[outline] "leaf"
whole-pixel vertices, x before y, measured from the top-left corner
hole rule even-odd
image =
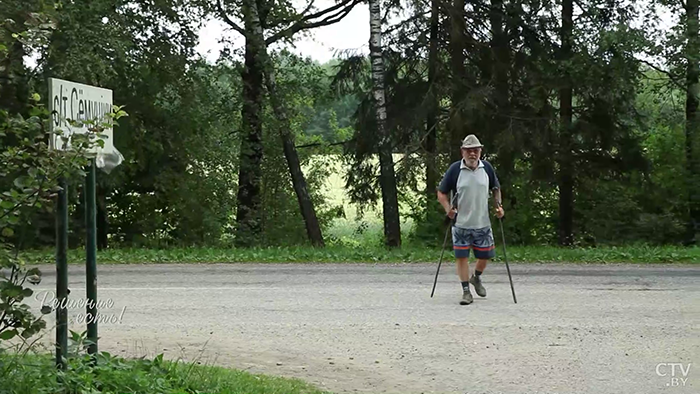
[[[8,340],[13,338],[17,335],[17,331],[15,330],[8,330],[1,333],[0,334],[0,340]]]
[[[2,231],[2,236],[8,238],[13,236],[14,235],[14,231],[13,229],[9,227],[5,227]]]
[[[11,299],[20,296],[22,292],[22,287],[18,286],[11,282],[5,282],[3,283],[2,294],[3,298]]]
[[[25,188],[27,180],[28,179],[24,176],[19,176],[21,177],[17,177],[14,181],[14,185],[18,188],[21,189]]]

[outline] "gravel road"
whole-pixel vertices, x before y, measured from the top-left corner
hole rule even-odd
[[[481,394],[630,393],[700,393],[700,265],[559,265],[511,264],[518,303],[514,305],[504,264],[492,263],[482,278],[489,294],[466,307],[458,304],[461,292],[453,263],[444,263],[434,298],[429,298],[437,264],[285,264],[115,265],[98,267],[98,295],[105,304],[99,325],[100,349],[124,356],[152,356],[163,352],[167,358],[200,359],[202,363],[230,366],[254,372],[301,378],[334,393],[477,393]],[[31,302],[34,306],[51,302],[56,287],[54,266],[44,266],[45,277]],[[85,299],[85,268],[71,265],[69,281],[73,300]],[[85,309],[71,309],[71,319],[80,320]],[[70,328],[81,332],[86,325],[73,322]],[[50,327],[54,325],[53,314],[46,319]]]

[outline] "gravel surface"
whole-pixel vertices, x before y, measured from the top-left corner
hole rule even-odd
[[[453,262],[443,263],[434,298],[429,298],[437,264],[301,264],[113,265],[98,267],[98,295],[107,305],[100,310],[105,320],[99,324],[100,350],[124,356],[153,356],[162,352],[166,358],[199,359],[202,363],[230,366],[254,372],[301,378],[334,393],[481,393],[485,394],[626,393],[700,393],[700,266],[666,265],[560,265],[510,264],[518,303],[514,304],[504,264],[491,263],[482,279],[488,292],[486,299],[475,296],[473,305],[459,306],[461,291]],[[38,307],[42,302],[50,303],[55,291],[55,267],[44,266],[45,278],[30,303]],[[76,302],[85,298],[85,268],[70,265],[71,298]],[[81,320],[84,308],[70,309],[71,319]],[[86,325],[73,322],[70,328],[81,332]],[[53,313],[47,319],[50,328],[54,324]]]

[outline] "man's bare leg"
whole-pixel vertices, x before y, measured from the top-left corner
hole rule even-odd
[[[469,289],[469,280],[470,276],[469,263],[469,258],[467,257],[465,258],[457,258],[457,271],[463,290],[463,296],[460,302],[461,305],[467,305],[473,302],[473,298]]]
[[[478,259],[477,262],[476,267],[476,271],[479,271],[479,273],[483,273],[485,271],[488,261],[487,259]]]
[[[459,278],[461,282],[466,282],[468,281],[470,277],[469,263],[469,259],[468,257],[466,258],[457,258],[457,271]]]

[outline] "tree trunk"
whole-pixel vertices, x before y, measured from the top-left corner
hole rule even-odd
[[[273,108],[274,113],[280,122],[280,134],[282,139],[284,152],[292,179],[293,185],[306,226],[307,234],[312,245],[319,247],[325,246],[322,234],[313,203],[309,194],[306,181],[302,171],[291,128],[286,109],[281,101],[276,89],[275,73],[270,60],[265,52],[266,62],[265,74],[266,84]]]
[[[574,177],[572,142],[572,82],[568,70],[568,65],[564,65],[563,86],[560,91],[560,127],[559,150],[558,154],[559,170],[558,184],[559,188],[559,241],[561,245],[569,246],[573,244]],[[571,56],[572,52],[573,10],[573,0],[564,0],[562,10],[562,28],[561,32],[562,50],[562,61],[566,62]]]
[[[450,55],[450,62],[452,74],[451,93],[451,103],[452,109],[449,123],[449,141],[450,157],[451,161],[456,161],[461,160],[461,155],[460,146],[461,140],[467,135],[465,124],[467,118],[464,113],[464,102],[468,88],[465,83],[466,79],[465,55],[464,51],[466,46],[465,43],[466,26],[465,21],[465,0],[453,0],[452,7],[450,14],[450,43],[449,47]]]
[[[438,61],[438,47],[439,9],[438,0],[431,0],[430,37],[428,63],[428,111],[426,121],[426,129],[427,135],[425,144],[426,156],[426,187],[427,207],[428,211],[434,204],[439,174],[437,170],[436,161],[437,121],[439,106],[436,88],[436,77]]]
[[[498,141],[497,145],[498,161],[498,175],[502,186],[512,184],[512,178],[514,174],[515,154],[515,138],[510,127],[511,117],[509,72],[511,60],[509,39],[505,27],[505,12],[503,0],[491,0],[490,21],[493,34],[491,44],[493,56],[492,69],[495,84],[494,100],[497,108],[491,122],[493,126],[494,136]],[[510,203],[509,209],[513,209],[516,201],[514,196],[511,192],[509,199]]]
[[[491,46],[495,61],[492,64],[492,71],[495,82],[495,101],[498,107],[497,112],[502,115],[508,113],[509,93],[509,87],[508,72],[510,63],[509,44],[507,35],[504,29],[504,9],[502,0],[491,0],[490,20],[492,32],[492,37]],[[501,115],[498,119],[505,119]],[[505,123],[501,121],[498,123]]]
[[[401,238],[396,181],[392,152],[392,146],[390,134],[386,127],[386,121],[387,115],[385,101],[384,74],[383,54],[381,38],[381,23],[380,4],[379,0],[369,0],[370,14],[370,51],[372,79],[373,83],[372,88],[376,112],[376,125],[379,138],[380,184],[382,191],[384,228],[386,246],[397,247],[401,246]]]
[[[285,106],[278,95],[274,67],[268,54],[263,31],[263,27],[258,10],[258,2],[249,0],[244,3],[244,18],[246,22],[246,42],[252,44],[245,49],[251,48],[255,66],[264,78],[274,113],[280,124],[279,132],[283,143],[283,149],[299,204],[301,213],[304,219],[309,239],[314,246],[324,247],[324,241],[313,203],[308,192],[308,189],[295,145],[290,123]],[[262,83],[261,79],[255,81]]]
[[[687,226],[688,230],[688,243],[696,243],[700,234],[700,127],[698,116],[698,95],[700,91],[699,78],[700,42],[698,21],[699,5],[699,0],[687,0],[686,4],[687,22],[686,31],[688,41],[686,50],[687,66],[686,82],[687,86],[685,111],[686,117],[685,133],[686,139],[686,160],[687,170],[689,214]]]
[[[248,4],[244,4],[246,40],[244,69],[242,73],[243,91],[242,124],[243,133],[241,145],[238,189],[237,228],[235,241],[236,247],[248,247],[259,243],[262,228],[260,219],[262,206],[261,192],[263,148],[262,143],[262,108],[263,70],[257,55],[264,49],[264,41],[253,39],[255,29],[260,29],[259,21],[256,27],[249,17],[250,11],[256,9]]]

